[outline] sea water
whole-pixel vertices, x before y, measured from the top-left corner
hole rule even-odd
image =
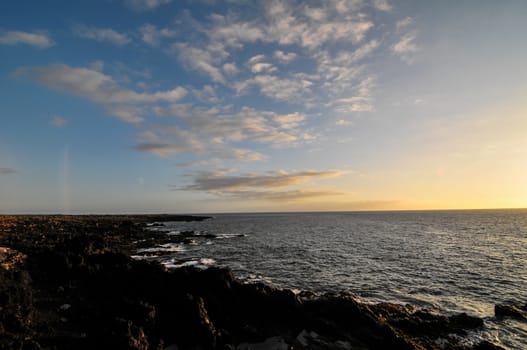
[[[527,210],[480,210],[474,211],[343,212],[333,213],[217,214],[211,219],[200,222],[172,222],[156,228],[157,233],[176,235],[183,231],[193,231],[198,235],[188,244],[164,245],[165,252],[156,258],[168,267],[217,265],[230,268],[237,277],[247,280],[261,280],[279,287],[314,291],[319,293],[346,291],[371,302],[383,301],[414,304],[447,313],[464,312],[484,318],[485,329],[469,335],[467,342],[486,339],[513,349],[527,349],[527,324],[510,319],[498,320],[494,318],[493,305],[510,302],[521,305],[527,304]]]

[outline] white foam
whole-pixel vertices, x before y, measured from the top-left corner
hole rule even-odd
[[[215,264],[216,262],[214,259],[210,258],[200,258],[202,259],[197,259],[191,260],[176,264],[175,265],[174,260],[170,260],[162,263],[165,267],[169,269],[193,266],[199,268],[206,268],[210,266]]]
[[[217,235],[216,239],[222,239],[239,238],[245,237],[248,235],[244,234],[220,234],[222,235]]]
[[[166,252],[183,252],[186,250],[185,249],[182,245],[178,244],[170,243],[166,243],[168,244],[162,244],[158,246],[155,247],[138,249],[136,253],[147,253]]]

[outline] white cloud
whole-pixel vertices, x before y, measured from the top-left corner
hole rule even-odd
[[[358,95],[350,97],[337,99],[334,104],[336,105],[335,110],[346,113],[355,112],[373,112],[375,109],[372,100],[371,91],[375,84],[375,78],[372,76],[370,76],[365,78],[360,82],[355,90]]]
[[[254,73],[259,73],[266,72],[271,73],[276,71],[278,69],[269,63],[265,63],[261,62],[263,63],[258,63],[254,64],[251,68],[251,71]]]
[[[305,120],[305,116],[297,112],[295,113],[279,115],[275,115],[273,118],[276,123],[278,123],[279,126],[284,129],[295,129]]]
[[[364,4],[363,0],[329,0],[329,3],[335,8],[338,13],[343,14],[347,14],[357,12],[364,6]]]
[[[231,47],[240,47],[242,42],[247,42],[252,43],[261,40],[265,40],[266,34],[264,29],[258,23],[238,21],[235,18],[218,15],[213,16],[214,23],[212,29],[208,31],[208,35],[211,40],[216,42],[220,41]]]
[[[66,120],[59,116],[56,116],[52,119],[51,123],[55,126],[59,128],[63,127],[66,123]]]
[[[160,6],[163,5],[169,4],[172,0],[124,0],[125,4],[130,8],[136,11],[146,11],[155,9]]]
[[[215,65],[221,63],[223,59],[221,56],[214,56],[212,50],[200,48],[191,46],[185,43],[180,43],[175,46],[177,50],[179,58],[182,62],[192,69],[203,73],[209,76],[214,82],[225,83],[226,81],[220,69]]]
[[[235,63],[225,63],[222,68],[225,73],[229,75],[234,75],[238,73],[238,68],[237,68]]]
[[[250,66],[251,65],[261,62],[264,60],[265,60],[265,55],[261,54],[251,57],[247,62]]]
[[[271,75],[258,75],[246,81],[235,83],[235,89],[240,93],[245,93],[251,86],[256,85],[259,89],[261,94],[276,100],[287,101],[291,102],[292,101],[301,99],[305,95],[311,93],[310,86],[314,85],[311,81],[304,79],[299,79],[294,77],[288,78],[281,78]]]
[[[409,64],[413,63],[415,58],[415,54],[419,51],[419,47],[415,43],[416,38],[418,34],[414,31],[406,34],[396,43],[392,45],[391,49],[392,53],[399,57],[400,59]]]
[[[278,50],[274,52],[274,57],[278,59],[280,61],[284,63],[288,63],[294,60],[297,56],[297,54],[293,52],[287,53],[286,53],[282,51]]]
[[[407,17],[403,19],[396,22],[396,28],[398,31],[408,26],[413,23],[413,19],[411,17]]]
[[[112,29],[106,28],[102,28],[90,27],[83,25],[79,25],[74,28],[75,33],[81,38],[92,39],[101,42],[106,42],[120,46],[123,46],[129,43],[132,40],[125,34],[119,33]]]
[[[322,78],[323,82],[323,86],[328,96],[329,101],[327,105],[333,107],[334,110],[340,113],[365,112],[370,112],[374,110],[373,102],[371,92],[374,86],[374,77],[366,73],[363,61],[370,56],[379,47],[380,43],[376,39],[368,41],[352,51],[341,51],[333,55],[326,51],[319,53],[316,57],[318,64],[318,71]]]
[[[144,110],[141,108],[133,106],[113,106],[108,108],[108,113],[118,118],[123,121],[130,123],[141,123],[144,119],[142,116]]]
[[[201,90],[197,89],[193,89],[192,91],[195,97],[201,101],[208,103],[214,104],[219,102],[219,99],[216,93],[216,91],[214,87],[210,85],[205,85]]]
[[[193,106],[189,104],[173,104],[169,108],[158,110],[158,114],[176,119],[179,127],[198,141],[200,146],[187,147],[190,143],[175,141],[182,138],[181,133],[177,135],[169,131],[173,127],[166,125],[160,126],[150,132],[148,140],[143,136],[140,146],[135,148],[161,156],[166,156],[170,154],[187,152],[227,160],[257,161],[266,158],[263,154],[239,147],[242,143],[244,147],[258,145],[268,145],[272,147],[288,147],[311,141],[314,136],[307,134],[303,127],[306,117],[300,113],[279,114],[269,111],[262,111],[247,107],[243,107],[235,113],[231,107],[218,105],[208,109]]]
[[[48,48],[56,44],[48,35],[40,33],[33,33],[18,31],[9,31],[0,35],[0,44],[5,45],[10,45],[25,44],[36,47],[41,48]]]
[[[356,43],[361,42],[367,31],[373,26],[372,22],[365,20],[360,16],[353,16],[350,14],[342,15],[322,9],[315,10],[319,13],[314,17],[302,17],[298,15],[299,10],[283,2],[277,1],[268,1],[266,4],[266,17],[268,21],[266,28],[267,35],[266,40],[285,45],[297,44],[301,46],[313,49],[327,43],[343,41],[350,41]],[[322,18],[326,19],[321,22]]]
[[[265,111],[260,111],[247,107],[242,108],[238,113],[229,113],[215,108],[207,110],[182,108],[178,106],[177,110],[173,111],[174,115],[177,116],[188,125],[195,134],[203,136],[203,139],[213,139],[220,143],[233,143],[247,141],[269,144],[282,144],[294,142],[299,140],[300,130],[297,129],[305,118],[302,114],[280,115],[273,112]]]
[[[142,104],[150,104],[160,102],[175,102],[183,98],[187,94],[187,90],[181,87],[177,87],[171,90],[152,92],[138,92],[121,87],[113,78],[98,71],[86,68],[77,68],[64,65],[52,65],[45,67],[26,67],[17,69],[14,75],[26,77],[50,88],[58,91],[82,97],[87,98],[106,107],[114,115],[123,120],[136,123],[142,121],[142,117],[138,116],[142,109],[133,105]]]
[[[211,155],[218,159],[244,161],[258,161],[265,158],[263,154],[249,150],[232,147],[226,147],[216,144],[211,144],[210,140],[204,140],[200,139],[200,134],[190,130],[185,130],[177,126],[165,126],[157,127],[151,130],[143,131],[139,136],[140,143],[133,148],[137,150],[153,154],[160,157],[165,158],[174,154],[188,153],[198,155]]]
[[[391,11],[393,7],[392,6],[387,0],[372,0],[373,6],[377,9],[383,11]]]
[[[265,55],[261,54],[260,54],[250,58],[247,62],[246,65],[250,68],[251,72],[256,73],[268,72],[269,73],[275,72],[277,69],[274,65],[263,61],[266,59]]]
[[[154,25],[148,23],[140,27],[139,31],[141,35],[141,39],[147,44],[153,46],[159,46],[162,40],[162,39],[169,38],[176,36],[176,31],[166,28],[159,29]]]
[[[336,123],[336,125],[341,126],[352,126],[353,124],[353,122],[349,120],[339,119]]]
[[[316,21],[322,21],[327,18],[328,12],[323,8],[317,8],[306,6],[304,9],[304,13],[307,17]]]
[[[212,42],[220,42],[231,47],[242,47],[243,43],[268,42],[283,45],[299,45],[307,48],[314,49],[328,43],[346,41],[356,43],[362,41],[368,31],[374,24],[357,11],[349,11],[350,8],[357,8],[357,2],[350,1],[348,5],[342,2],[335,2],[331,7],[311,8],[301,4],[296,6],[293,2],[271,1],[265,1],[263,4],[264,18],[246,21],[240,20],[235,16],[213,15],[213,26],[207,31],[209,38]]]
[[[342,84],[341,87],[334,85],[332,90],[340,90],[347,89],[349,85],[358,75],[363,68],[358,63],[371,55],[379,46],[379,42],[374,39],[364,44],[352,51],[341,51],[333,56],[326,51],[322,51],[315,56],[319,62],[318,70],[323,76],[326,81],[332,82],[332,84]]]

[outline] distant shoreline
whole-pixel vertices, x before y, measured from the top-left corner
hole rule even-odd
[[[25,213],[21,212],[13,213],[0,213],[0,216],[74,216],[88,217],[90,216],[97,217],[110,217],[123,218],[127,217],[142,220],[141,218],[156,217],[160,217],[162,221],[170,221],[166,218],[174,218],[174,221],[180,221],[183,217],[191,218],[202,217],[211,218],[215,215],[229,215],[262,214],[306,214],[325,213],[329,214],[362,213],[388,213],[392,212],[396,213],[443,212],[479,212],[502,211],[527,211],[527,207],[512,207],[510,208],[461,208],[439,209],[374,209],[356,210],[326,211],[322,210],[306,211],[299,210],[297,211],[252,211],[240,212],[236,211],[214,212],[205,212],[171,213],[162,212],[156,213],[103,213],[93,213],[89,212],[85,213],[49,213],[43,212]]]

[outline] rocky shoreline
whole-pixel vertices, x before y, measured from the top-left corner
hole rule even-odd
[[[496,345],[486,342],[473,345],[463,344],[462,336],[483,326],[483,319],[463,314],[445,316],[407,305],[384,303],[373,305],[364,303],[345,293],[316,296],[308,292],[296,294],[289,290],[276,289],[264,284],[247,284],[235,279],[229,270],[218,268],[205,269],[183,268],[168,271],[158,263],[130,259],[139,242],[150,244],[158,238],[146,229],[146,223],[181,220],[203,220],[207,217],[110,215],[106,216],[0,216],[0,349],[92,349],[96,347],[119,349],[404,349],[501,349]],[[507,317],[525,317],[527,308],[498,306],[495,314]]]

